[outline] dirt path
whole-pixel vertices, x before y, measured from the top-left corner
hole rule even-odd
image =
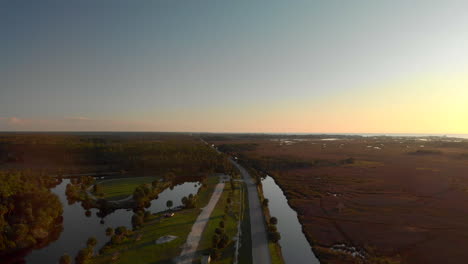
[[[252,250],[253,264],[271,264],[271,258],[268,246],[268,241],[264,217],[258,193],[255,182],[246,170],[236,162],[231,159],[231,161],[240,171],[242,175],[247,186],[248,195],[249,201],[249,206],[251,229]]]
[[[193,261],[204,229],[210,218],[210,216],[218,201],[223,191],[225,184],[224,182],[219,182],[216,186],[210,199],[207,205],[203,208],[201,213],[197,218],[188,236],[185,244],[183,245],[181,254],[178,259],[176,263],[179,264],[192,264]]]

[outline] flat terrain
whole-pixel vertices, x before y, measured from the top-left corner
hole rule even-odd
[[[97,181],[96,183],[102,187],[102,191],[104,195],[102,198],[112,200],[116,200],[120,199],[125,198],[133,194],[135,188],[142,184],[146,183],[150,183],[158,178],[156,177],[131,177],[127,178],[112,179]]]
[[[204,207],[194,223],[190,232],[187,237],[186,243],[183,245],[181,254],[179,260],[176,262],[179,264],[191,264],[194,260],[195,256],[203,231],[210,219],[211,214],[222,194],[225,184],[224,182],[221,182],[216,185],[212,195],[207,205]]]
[[[211,263],[221,264],[229,264],[233,263],[235,252],[235,246],[236,244],[234,240],[238,233],[238,224],[240,217],[241,201],[241,189],[242,187],[238,182],[233,189],[229,182],[224,186],[224,190],[219,200],[211,214],[207,220],[208,221],[204,230],[197,250],[199,256],[203,253],[209,253],[213,246],[213,236],[221,221],[223,221],[225,225],[224,230],[225,234],[230,238],[230,242],[222,251],[221,256],[217,259],[212,261]],[[246,256],[244,262],[238,262],[241,263],[251,263],[251,256]],[[231,203],[226,202],[231,198]],[[246,236],[250,234],[245,231]],[[252,250],[249,246],[247,250]],[[225,210],[227,206],[228,211]]]
[[[162,218],[158,216],[153,216],[153,220],[146,223],[139,229],[135,233],[132,239],[122,244],[114,246],[103,254],[92,259],[92,263],[134,263],[139,264],[152,263],[165,264],[174,263],[174,259],[180,255],[182,247],[185,243],[188,235],[192,229],[192,227],[201,211],[199,208],[185,209],[181,211],[177,211],[173,217],[169,218]],[[218,177],[214,176],[208,178],[206,183],[208,187],[199,193],[199,197],[197,201],[197,207],[204,207],[208,203],[215,188],[218,183]],[[164,244],[155,244],[155,241],[161,237],[168,235],[177,236],[176,239]],[[119,253],[119,258],[114,261],[111,260],[113,255]],[[137,241],[135,238],[141,234],[141,238]]]
[[[443,138],[341,137],[336,138],[318,137],[303,137],[243,136],[225,136],[206,140],[247,162],[252,166],[273,176],[284,191],[291,206],[297,211],[307,236],[322,263],[357,263],[359,259],[330,249],[333,245],[342,244],[355,247],[371,259],[393,263],[463,263],[468,257],[466,246],[468,239],[468,143],[457,139]]]
[[[263,212],[259,198],[257,189],[255,184],[252,178],[246,170],[236,162],[232,161],[234,165],[238,168],[242,176],[247,187],[249,204],[250,221],[251,225],[251,229],[252,251],[253,263],[264,264],[272,263],[268,246],[268,241]]]

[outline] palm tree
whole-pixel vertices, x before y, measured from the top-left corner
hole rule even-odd
[[[68,254],[64,254],[64,255],[60,257],[59,263],[62,264],[71,264],[71,258]]]
[[[93,247],[96,246],[97,242],[97,239],[94,237],[90,237],[87,241],[87,246],[91,248],[95,248]]]
[[[112,236],[114,233],[114,229],[110,227],[109,226],[106,230],[106,235],[108,236]]]
[[[278,221],[276,217],[271,217],[270,220],[270,224],[275,225],[279,222]]]
[[[169,209],[173,206],[173,202],[170,200],[169,199],[166,203],[166,205],[168,208]]]

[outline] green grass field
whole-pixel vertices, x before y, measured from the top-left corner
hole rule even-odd
[[[97,264],[111,263],[136,264],[152,263],[156,264],[165,264],[173,263],[172,259],[176,257],[180,254],[182,245],[184,244],[193,224],[201,211],[199,208],[207,204],[218,181],[218,176],[210,176],[206,181],[206,188],[200,190],[197,202],[197,208],[193,209],[187,209],[176,212],[175,216],[171,218],[163,218],[159,221],[159,216],[152,216],[152,220],[146,223],[139,229],[135,231],[134,238],[141,234],[141,238],[138,242],[134,239],[119,245],[113,247],[104,254],[93,258],[92,263]],[[179,238],[167,243],[156,245],[155,240],[166,235],[173,235]],[[120,252],[120,257],[115,261],[110,260],[115,252]]]
[[[233,260],[235,252],[235,243],[232,239],[237,235],[238,231],[237,227],[239,219],[241,215],[241,203],[243,200],[241,196],[241,191],[243,187],[240,183],[235,183],[236,185],[232,190],[231,185],[228,181],[225,186],[224,191],[210,217],[210,219],[203,233],[198,249],[199,253],[209,253],[212,246],[212,238],[215,233],[215,229],[219,227],[219,222],[224,221],[225,225],[224,229],[226,233],[231,240],[227,247],[223,250],[220,258],[211,262],[217,264],[228,264],[233,263]],[[228,213],[225,212],[225,207],[228,205],[227,200],[229,196],[231,199],[231,205]],[[242,264],[246,262],[238,262]]]
[[[134,177],[130,178],[112,179],[99,181],[96,183],[102,186],[102,190],[104,195],[103,198],[111,200],[116,200],[128,197],[128,196],[133,194],[135,188],[142,184],[146,183],[150,183],[159,177]]]

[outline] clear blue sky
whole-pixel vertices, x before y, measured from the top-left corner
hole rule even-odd
[[[130,1],[126,0],[34,1],[19,1],[0,2],[0,130],[102,130],[276,132],[389,132],[468,133],[468,1],[373,1],[287,1],[281,0],[259,1]]]

